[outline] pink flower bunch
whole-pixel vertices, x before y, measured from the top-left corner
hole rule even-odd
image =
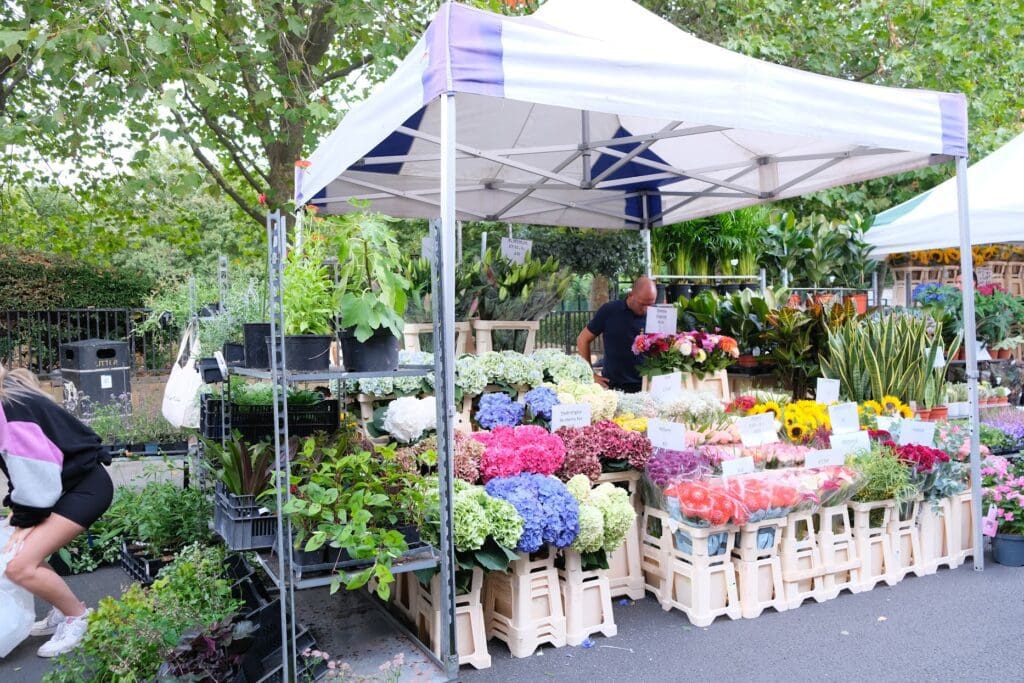
[[[765,444],[759,446],[746,448],[742,452],[742,456],[751,456],[756,464],[762,464],[769,468],[776,468],[797,466],[803,464],[806,453],[810,450],[807,446],[781,442]]]
[[[1024,468],[1012,466],[1007,459],[997,456],[989,456],[983,463],[982,471],[983,499],[986,512],[983,521],[983,534],[994,537],[997,533],[1008,534],[1024,534]]]
[[[495,478],[515,476],[524,472],[547,475],[556,473],[564,462],[566,451],[561,439],[539,426],[527,425],[515,427],[497,427],[491,432],[479,432],[471,434],[472,438],[483,444],[485,449],[480,461],[480,472],[485,483]]]
[[[723,368],[739,357],[739,349],[736,340],[727,336],[696,331],[689,331],[672,335],[660,333],[638,335],[634,340],[632,347],[633,353],[644,357],[639,367],[642,374],[653,375],[680,370],[701,375],[705,372],[713,372]]]
[[[724,445],[740,443],[740,436],[737,428],[734,424],[722,429],[712,429],[701,431],[687,430],[686,437],[686,442],[688,446],[714,445]]]

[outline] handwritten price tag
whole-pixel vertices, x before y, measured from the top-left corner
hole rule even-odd
[[[859,420],[856,403],[851,403],[853,402],[835,405],[829,407],[829,414],[833,433],[838,434],[856,432],[860,430]]]
[[[827,449],[823,450],[813,450],[808,452],[805,456],[804,466],[808,468],[815,468],[833,466],[842,466],[845,462],[845,455],[833,449]]]
[[[501,253],[503,257],[512,262],[518,264],[524,263],[526,255],[532,250],[532,240],[508,238],[501,238]]]
[[[830,441],[831,449],[842,456],[852,453],[863,451],[870,450],[870,441],[868,433],[864,431],[838,434],[834,433],[830,436]]]
[[[736,423],[744,446],[756,446],[768,443],[778,442],[778,429],[774,414],[770,412],[762,414],[740,418]]]
[[[686,445],[686,430],[684,425],[677,423],[651,419],[653,420],[648,420],[647,429],[647,435],[653,447],[674,450],[682,450]]]
[[[744,457],[722,461],[722,470],[723,476],[733,476],[751,473],[755,471],[753,459],[750,455]]]
[[[677,327],[677,310],[675,306],[671,305],[656,305],[648,308],[645,326],[645,333],[652,333],[675,334]]]
[[[899,445],[917,444],[931,447],[934,442],[934,436],[936,424],[932,422],[926,422],[915,420],[902,421],[899,432]]]
[[[816,388],[816,402],[820,404],[827,405],[838,402],[839,398],[840,385],[840,381],[835,379],[818,378]]]
[[[590,425],[591,421],[591,406],[588,404],[557,404],[552,407],[551,431],[553,432],[562,427],[582,427]]]
[[[655,400],[668,400],[682,393],[682,372],[674,372],[668,374],[655,376],[651,377],[650,386],[650,393]]]

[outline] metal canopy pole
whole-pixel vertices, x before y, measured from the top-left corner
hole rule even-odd
[[[652,254],[651,231],[650,226],[643,228],[641,232],[644,246],[645,270],[645,274],[649,277],[653,276],[652,267]]]
[[[441,126],[441,210],[440,221],[434,222],[435,256],[433,267],[433,322],[435,353],[435,386],[437,425],[440,525],[440,546],[439,550],[441,619],[439,639],[441,660],[449,680],[458,679],[459,661],[457,652],[455,610],[455,561],[452,500],[454,496],[453,471],[454,422],[455,418],[454,331],[455,243],[456,123],[455,94],[449,91],[440,96]]]
[[[981,517],[981,478],[978,389],[979,374],[978,369],[974,290],[973,263],[970,234],[967,186],[967,159],[961,156],[956,158],[956,167],[959,225],[964,333],[964,340],[966,355],[966,371],[970,406],[971,442],[970,460],[971,474],[973,544],[974,569],[980,572],[984,567],[983,544]]]
[[[287,246],[287,227],[279,210],[267,215],[269,297],[271,335],[270,362],[273,410],[276,437],[274,441],[276,482],[278,575],[280,583],[281,681],[297,679],[298,663],[296,648],[294,589],[292,578],[292,551],[290,518],[282,512],[291,498],[289,484],[290,468],[288,444],[286,364],[284,358],[284,316],[282,294],[283,266]]]

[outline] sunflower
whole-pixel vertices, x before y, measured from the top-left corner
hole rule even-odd
[[[748,411],[747,414],[748,416],[763,414],[769,412],[769,408],[764,404],[757,404]]]
[[[902,405],[899,409],[899,415],[904,418],[908,419],[913,417],[913,412],[911,408],[906,405]]]
[[[774,413],[777,418],[781,418],[783,413],[782,409],[776,401],[767,401],[761,405],[765,411],[770,411]]]
[[[862,405],[864,409],[871,412],[871,414],[877,415],[881,415],[883,411],[882,405],[878,402],[873,399],[864,401]]]
[[[897,414],[903,404],[899,398],[892,395],[885,395],[881,400],[881,405],[885,413],[893,415]]]

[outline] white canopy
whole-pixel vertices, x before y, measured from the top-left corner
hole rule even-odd
[[[1019,186],[1024,169],[1024,134],[1021,134],[968,169],[971,244],[983,244],[1024,241],[1024,197]],[[958,209],[956,179],[952,178],[912,199],[879,214],[864,239],[874,247],[872,255],[879,258],[891,254],[925,249],[955,247],[959,245]]]
[[[739,55],[699,40],[628,0],[550,0],[530,17],[507,17],[454,4],[443,4],[425,34],[393,75],[364,102],[352,109],[309,159],[312,166],[296,171],[296,204],[313,203],[332,214],[351,210],[348,199],[368,199],[375,209],[394,216],[427,217],[439,215],[440,94],[457,93],[456,209],[458,218],[608,228],[657,226],[916,168],[966,154],[966,101],[962,95],[880,87],[812,74]]]

